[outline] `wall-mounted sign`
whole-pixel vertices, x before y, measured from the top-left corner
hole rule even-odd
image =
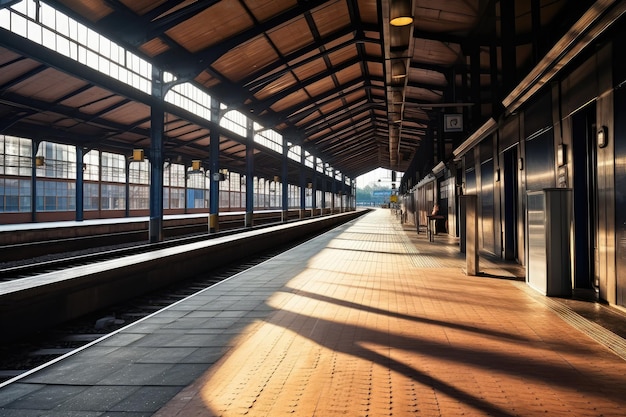
[[[391,194],[391,190],[375,190],[373,191],[372,192],[372,197],[377,198],[389,198]]]
[[[444,132],[459,132],[463,131],[463,118],[462,114],[444,114]]]

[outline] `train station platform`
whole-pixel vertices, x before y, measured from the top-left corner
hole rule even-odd
[[[0,388],[0,416],[185,416],[462,416],[623,416],[626,409],[626,344],[623,338],[577,313],[566,301],[541,296],[525,284],[517,266],[481,259],[481,275],[473,277],[463,273],[464,260],[454,239],[439,235],[433,241],[400,224],[393,212],[380,209],[351,221],[231,278],[202,291]]]

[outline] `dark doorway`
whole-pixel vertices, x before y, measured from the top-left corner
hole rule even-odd
[[[504,165],[503,180],[504,195],[503,236],[503,259],[516,260],[517,248],[517,205],[518,187],[517,150],[515,146],[505,151],[502,156]]]
[[[595,133],[596,107],[593,103],[576,112],[572,117],[573,188],[574,204],[573,210],[574,220],[574,288],[587,289],[594,288],[599,285],[595,277],[595,264],[597,244],[596,232],[597,214],[596,206],[597,202],[596,188],[596,140]]]

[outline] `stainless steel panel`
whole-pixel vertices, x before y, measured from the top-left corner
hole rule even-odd
[[[531,105],[524,112],[524,122],[523,120],[524,137],[526,138],[530,137],[543,130],[553,125],[552,116],[552,97],[549,91],[536,98]]]
[[[570,240],[572,223],[571,222],[571,190],[554,188],[533,192],[529,192],[527,196],[527,233],[528,239],[527,282],[529,286],[546,295],[553,296],[570,296],[572,290]]]
[[[535,191],[555,187],[556,181],[553,136],[553,131],[550,129],[543,132],[530,140],[526,141],[525,151],[526,155],[525,160],[526,190]]]
[[[527,192],[527,257],[526,280],[528,285],[540,292],[545,294],[547,287],[546,281],[547,271],[545,228],[544,220],[545,206],[545,197],[543,191]]]
[[[481,164],[480,178],[481,190],[480,196],[481,214],[482,238],[482,249],[495,254],[495,226],[494,217],[495,213],[494,182],[494,163],[492,159]]]
[[[616,202],[615,209],[616,259],[616,304],[626,307],[626,89],[621,89],[615,91],[615,125],[614,130],[615,142],[614,146],[615,156],[615,198]]]

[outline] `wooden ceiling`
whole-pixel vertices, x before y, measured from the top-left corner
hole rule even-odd
[[[537,0],[498,1],[494,0],[412,0],[414,23],[398,31],[389,25],[389,0],[45,0],[49,4],[151,62],[159,68],[191,82],[229,106],[235,108],[308,150],[353,179],[378,167],[405,172],[416,157],[428,163],[445,158],[452,147],[498,109],[494,106],[537,62],[537,52],[549,48],[593,1]],[[17,133],[80,144],[124,150],[150,146],[150,97],[68,61],[3,30],[0,45],[0,133]],[[207,159],[211,125],[168,106],[165,127],[166,153],[186,159]],[[223,134],[220,139],[223,163],[237,170],[245,169],[245,149],[236,135]],[[444,113],[463,114],[465,131],[447,136],[441,133]],[[400,58],[408,65],[407,76],[400,85],[393,85],[391,64]],[[513,75],[504,72],[512,50]],[[277,165],[271,156],[254,166]],[[512,11],[506,4],[516,4]]]

